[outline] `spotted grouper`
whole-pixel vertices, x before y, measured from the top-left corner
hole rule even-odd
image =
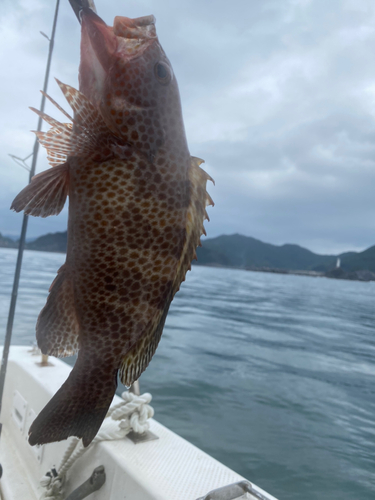
[[[170,304],[194,258],[207,215],[206,206],[213,203],[206,191],[206,181],[211,178],[199,167],[203,160],[190,156],[185,134],[178,87],[171,65],[158,40],[153,15],[135,19],[116,17],[112,28],[88,8],[81,11],[82,30],[80,72],[80,91],[58,82],[74,113],[73,119],[54,101],[49,98],[72,123],[61,123],[47,115],[37,111],[52,127],[47,133],[37,132],[40,143],[46,148],[51,168],[35,176],[13,201],[12,208],[30,215],[44,217],[59,214],[69,196],[68,240],[66,262],[60,269],[50,288],[48,299],[38,318],[36,333],[38,344],[43,353],[61,357],[79,354],[76,363],[67,380],[40,413],[30,428],[29,441],[31,445],[60,441],[74,435],[82,439],[86,447],[97,434],[115,393],[118,375],[125,386],[131,385],[147,367],[158,345]]]

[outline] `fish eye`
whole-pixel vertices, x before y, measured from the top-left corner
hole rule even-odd
[[[168,84],[171,80],[171,71],[169,67],[165,64],[161,62],[157,62],[154,68],[154,71],[156,78],[159,82],[160,83],[164,85]]]

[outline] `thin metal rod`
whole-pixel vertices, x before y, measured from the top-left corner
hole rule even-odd
[[[80,13],[83,8],[89,8],[95,12],[96,14],[96,8],[94,0],[69,0],[69,1],[74,12],[79,22],[81,23]]]
[[[25,244],[28,220],[28,216],[24,214],[19,243],[18,254],[9,311],[6,334],[4,344],[0,374],[0,414],[1,412],[3,395],[7,365],[12,334],[18,291],[22,261]],[[60,0],[57,0],[56,5],[53,24],[51,37],[49,43],[49,50],[45,75],[43,90],[45,92],[47,91],[50,68],[54,43],[58,12]],[[34,175],[36,167],[39,145],[37,138],[34,144],[32,162],[29,177],[29,184]],[[43,112],[45,105],[45,97],[43,94],[41,102],[40,111]],[[41,131],[43,118],[39,117],[37,130]],[[1,434],[2,424],[0,424],[0,436]]]

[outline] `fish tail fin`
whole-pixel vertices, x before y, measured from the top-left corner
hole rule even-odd
[[[97,433],[106,415],[113,398],[117,385],[117,369],[108,370],[102,363],[100,368],[94,363],[85,362],[79,357],[67,380],[39,414],[32,424],[29,431],[29,445],[44,444],[64,440],[71,436],[81,438],[85,447],[89,445]]]

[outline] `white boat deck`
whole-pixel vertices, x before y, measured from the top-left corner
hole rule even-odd
[[[77,461],[69,472],[66,487],[66,496],[90,477],[94,469],[102,464],[105,468],[106,481],[102,488],[88,497],[93,500],[196,500],[208,494],[211,490],[244,480],[242,476],[231,470],[151,418],[150,429],[159,439],[135,444],[127,438],[116,441],[99,442]],[[52,467],[58,467],[69,441],[46,445],[38,449],[30,447],[27,442],[28,429],[33,419],[66,379],[71,369],[66,363],[54,358],[49,358],[54,366],[43,367],[39,365],[39,357],[31,354],[29,348],[22,346],[11,347],[1,419],[3,426],[0,449],[0,461],[4,470],[0,483],[3,500],[38,500],[44,492],[38,481]],[[253,484],[253,494],[247,493],[237,498],[272,500],[276,499]],[[116,395],[114,404],[122,400]]]

